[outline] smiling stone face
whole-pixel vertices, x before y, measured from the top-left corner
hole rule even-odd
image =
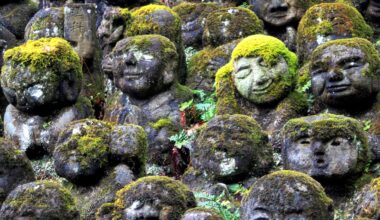
[[[241,95],[247,99],[255,103],[261,104],[265,99],[265,102],[272,102],[282,97],[287,93],[288,89],[280,83],[284,75],[289,75],[288,66],[284,58],[280,57],[276,63],[271,65],[266,62],[263,58],[259,56],[260,57],[244,57],[237,59],[234,63],[234,70],[232,74],[233,81],[236,88]],[[273,91],[277,91],[274,94]]]
[[[114,65],[113,69],[115,82],[116,86],[124,92],[138,98],[144,98],[149,97],[162,91],[173,83],[177,61],[177,55],[175,46],[167,38],[156,35],[140,35],[142,36],[130,37],[118,42],[113,52],[114,60]]]
[[[377,56],[370,55],[374,50],[373,46],[363,39],[353,39],[347,40],[334,41],[329,44],[324,46],[317,50],[312,55],[312,63],[310,69],[310,73],[312,81],[312,93],[324,103],[330,106],[339,107],[352,106],[354,102],[355,104],[366,103],[373,100],[379,90],[377,71],[374,67],[380,64]]]
[[[319,178],[323,179],[330,178],[346,178],[359,173],[363,171],[364,166],[368,158],[368,153],[367,140],[364,134],[360,123],[354,119],[337,115],[321,114],[323,115],[312,116],[291,120],[284,126],[283,133],[285,137],[283,149],[284,168],[303,172],[315,178]]]
[[[317,220],[321,219],[332,220],[333,218],[332,200],[326,196],[322,186],[312,178],[304,174],[295,171],[283,170],[264,176],[255,182],[248,193],[243,199],[240,211],[241,220],[267,220],[276,219],[299,220]]]

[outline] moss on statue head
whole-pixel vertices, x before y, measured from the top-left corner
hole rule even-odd
[[[288,74],[282,76],[281,84],[278,88],[287,90],[288,93],[292,90],[296,82],[296,73],[298,66],[298,60],[296,55],[287,48],[283,42],[276,38],[265,35],[254,35],[243,39],[235,48],[232,53],[229,63],[219,69],[216,75],[216,90],[218,99],[217,106],[217,110],[218,114],[226,114],[239,113],[237,101],[235,95],[235,87],[231,75],[234,70],[234,62],[243,57],[261,57],[267,65],[272,66],[276,64],[281,57],[287,62]],[[271,93],[276,94],[280,91],[272,90]],[[229,110],[225,108],[230,108]]]
[[[10,67],[20,66],[27,67],[31,73],[44,74],[48,71],[52,71],[60,76],[62,74],[75,73],[76,78],[82,80],[83,75],[82,72],[82,65],[78,55],[67,41],[61,38],[43,38],[33,41],[28,41],[22,45],[8,50],[4,54],[4,64],[10,63]],[[16,76],[17,72],[11,70],[6,72],[3,68],[2,73],[7,73],[8,80],[13,80]],[[2,67],[6,68],[7,64]]]
[[[166,37],[177,44],[181,41],[181,19],[173,10],[166,6],[162,5],[157,5],[151,4],[140,8],[132,12],[132,23],[127,28],[125,32],[125,36],[131,36],[149,34],[159,34]],[[165,18],[166,20],[160,21],[161,18]],[[162,15],[165,14],[165,16]]]

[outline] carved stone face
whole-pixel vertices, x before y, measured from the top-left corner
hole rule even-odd
[[[366,59],[364,53],[361,49],[342,45],[333,45],[326,48],[320,53],[313,56],[310,72],[312,79],[312,91],[315,96],[320,98],[323,103],[332,106],[352,105],[352,103],[362,103],[372,99],[378,90],[374,86],[374,77],[371,77],[369,72],[370,65]]]
[[[367,16],[368,15],[372,18],[380,18],[380,0],[369,0],[369,2],[366,12]]]
[[[228,115],[224,116],[218,116],[207,123],[207,127],[201,131],[196,141],[195,149],[191,157],[194,169],[206,173],[216,179],[222,181],[232,181],[243,177],[250,173],[256,175],[263,173],[270,168],[271,160],[271,149],[268,144],[268,137],[261,129],[257,123],[249,117],[241,115]]]
[[[233,81],[236,88],[239,93],[245,98],[256,104],[270,103],[274,101],[278,100],[284,96],[289,90],[289,86],[284,85],[282,81],[284,77],[289,74],[288,67],[287,63],[283,57],[279,58],[277,63],[271,66],[266,63],[261,57],[243,57],[238,59],[234,63],[234,68],[232,74]]]
[[[299,220],[311,220],[324,219],[329,220],[333,219],[332,204],[331,200],[325,194],[321,185],[313,179],[306,175],[298,172],[290,171],[279,171],[260,178],[251,188],[247,196],[243,199],[240,212],[242,220],[270,220],[274,219]]]
[[[299,171],[305,173],[315,178],[325,179],[330,178],[344,178],[362,171],[363,167],[363,162],[367,156],[366,140],[363,139],[364,135],[360,124],[354,119],[342,116],[328,115],[323,114],[291,120],[285,125],[284,130],[285,139],[283,149],[284,168]],[[289,132],[293,132],[291,135]]]
[[[253,2],[255,13],[256,11],[257,15],[267,23],[274,26],[284,26],[292,22],[299,21],[305,11],[306,10],[297,5],[299,0],[254,0]]]
[[[165,57],[159,57],[164,56],[162,52],[166,50],[175,49],[175,47],[171,48],[165,48],[162,39],[153,37],[148,35],[142,35],[145,40],[152,43],[149,47],[143,44],[136,43],[135,39],[136,39],[142,36],[128,38],[122,41],[119,41],[114,50],[114,64],[113,71],[115,84],[121,91],[137,98],[145,98],[150,97],[160,92],[174,81],[174,71],[176,68],[176,64],[177,60],[175,58],[165,62]]]

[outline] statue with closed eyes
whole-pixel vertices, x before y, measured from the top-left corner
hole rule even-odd
[[[291,118],[298,117],[306,113],[307,108],[306,99],[294,89],[296,79],[295,72],[297,68],[297,59],[296,55],[288,50],[283,42],[273,37],[261,35],[253,35],[242,40],[236,47],[233,52],[229,63],[218,70],[216,77],[217,107],[217,114],[244,114],[253,117],[269,134],[272,145],[279,146],[277,134],[275,131],[279,130],[285,122]]]

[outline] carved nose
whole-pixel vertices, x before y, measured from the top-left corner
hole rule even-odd
[[[328,77],[329,81],[333,82],[336,81],[340,81],[344,79],[344,74],[340,71],[331,71],[328,73]]]
[[[259,86],[263,85],[268,81],[268,77],[266,75],[263,71],[259,71],[255,73],[254,76],[254,84]]]
[[[133,53],[128,53],[126,59],[125,58],[125,63],[129,65],[133,65],[136,64],[137,61],[136,58]]]
[[[288,10],[288,5],[285,1],[281,0],[272,0],[271,4],[269,8],[269,10],[271,13],[274,12],[281,12],[281,11],[283,12]]]
[[[316,156],[324,156],[325,154],[325,148],[323,144],[324,143],[318,142],[320,141],[315,141],[312,145],[313,154]]]

